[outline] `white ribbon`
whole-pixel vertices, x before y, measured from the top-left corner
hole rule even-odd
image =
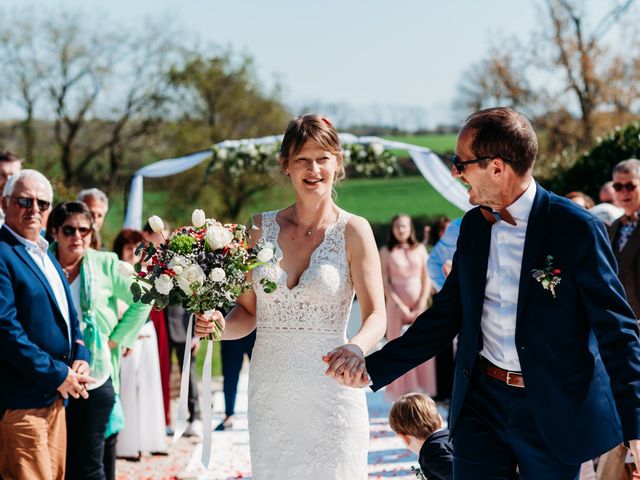
[[[203,402],[203,444],[201,461],[205,468],[208,468],[211,455],[212,441],[212,417],[211,376],[212,356],[213,340],[207,340],[207,349],[203,366],[202,376]]]
[[[207,349],[204,362],[202,376],[203,398],[203,444],[201,462],[207,469],[210,461],[212,441],[212,433],[211,429],[212,417],[211,378],[212,355],[213,341],[207,340]],[[192,331],[194,314],[191,314],[187,328],[186,339],[186,346],[183,360],[178,411],[174,432],[173,442],[176,442],[183,434],[186,429],[188,404],[189,377],[190,373]]]

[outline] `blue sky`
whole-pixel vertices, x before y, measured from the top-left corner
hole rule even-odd
[[[514,34],[526,41],[539,20],[534,0],[318,0],[111,0],[107,2],[92,0],[40,0],[38,4],[46,4],[64,9],[82,8],[102,10],[114,19],[134,23],[147,16],[172,18],[187,35],[194,34],[205,44],[225,45],[253,55],[261,79],[269,86],[277,79],[284,87],[284,100],[293,107],[314,102],[345,102],[357,108],[385,111],[390,106],[424,109],[430,126],[455,121],[451,107],[459,80],[467,68],[486,54],[493,37],[507,38]],[[22,0],[0,0],[0,5],[8,6],[21,4]]]

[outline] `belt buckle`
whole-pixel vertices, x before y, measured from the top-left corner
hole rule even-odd
[[[524,388],[524,385],[523,385],[516,383],[512,383],[511,379],[512,374],[515,375],[521,375],[515,372],[507,371],[506,382],[507,385],[512,386],[518,388]]]

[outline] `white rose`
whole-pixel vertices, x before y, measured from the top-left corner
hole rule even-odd
[[[262,248],[265,249],[269,249],[274,250],[275,248],[273,243],[268,241],[267,241],[263,243]]]
[[[217,150],[217,158],[220,160],[224,160],[228,158],[228,150],[224,149],[225,148],[221,148]]]
[[[184,268],[180,275],[176,275],[176,280],[178,287],[182,289],[187,295],[191,295],[193,292],[191,288],[192,284],[196,283],[200,286],[205,282],[206,277],[201,267],[197,264],[193,264],[185,268]]]
[[[371,148],[373,152],[376,156],[381,156],[384,151],[384,147],[382,144],[378,143],[372,143],[371,146]]]
[[[206,239],[207,243],[212,250],[217,250],[221,249],[231,242],[233,238],[233,234],[226,228],[217,226],[213,226],[208,229],[206,235]]]
[[[226,275],[225,271],[221,268],[215,268],[213,269],[212,269],[209,275],[209,279],[213,282],[221,282],[225,280],[226,276]]]
[[[128,262],[120,261],[119,264],[119,271],[122,276],[129,278],[135,275],[136,273],[133,266],[129,263]]]
[[[197,228],[204,226],[206,221],[206,217],[204,211],[200,209],[195,209],[192,214],[192,224]]]
[[[165,274],[161,274],[154,282],[154,285],[159,294],[168,295],[173,287],[173,283],[171,277]]]
[[[171,258],[171,259],[168,264],[169,268],[175,271],[176,266],[177,267],[185,267],[189,266],[191,262],[185,257],[181,255],[177,254]]]
[[[159,216],[153,215],[153,216],[149,217],[148,222],[150,227],[153,231],[157,233],[161,233],[164,229],[164,225],[162,220]]]
[[[182,274],[183,268],[184,267],[177,265],[172,268],[172,269],[176,275]]]
[[[273,257],[273,249],[271,248],[267,248],[265,247],[259,251],[257,255],[257,259],[261,262],[266,262],[270,261]]]

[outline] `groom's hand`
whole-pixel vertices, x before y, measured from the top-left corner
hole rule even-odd
[[[354,344],[346,344],[333,350],[323,357],[323,361],[329,365],[325,374],[333,377],[338,383],[346,386],[355,387],[364,387],[370,382],[366,373],[364,354],[361,348]]]

